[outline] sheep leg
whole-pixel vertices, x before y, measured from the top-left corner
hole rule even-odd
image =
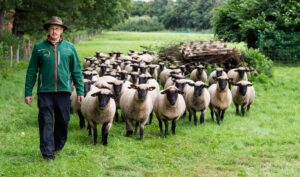
[[[182,114],[181,118],[185,118],[187,113],[187,111],[184,111],[183,116]]]
[[[251,104],[248,104],[247,107],[247,111],[251,110],[250,109]]]
[[[210,108],[211,112],[211,118],[213,122],[214,120],[214,113],[213,108]]]
[[[205,115],[204,111],[201,111],[200,120],[200,124],[203,124],[204,122],[204,113]]]
[[[91,136],[92,134],[92,132],[90,124],[88,122],[87,130],[88,128],[88,136]]]
[[[119,123],[119,115],[117,109],[116,110],[114,117],[117,123],[118,121]]]
[[[163,120],[165,125],[165,136],[169,135],[168,134],[168,120],[164,119],[166,120]]]
[[[214,113],[216,114],[217,124],[220,125],[220,123],[221,115],[220,117],[221,112],[222,111],[218,110]]]
[[[190,112],[189,110],[189,121],[193,120],[192,119],[192,115],[193,115],[191,110]]]
[[[160,135],[162,135],[163,134],[162,123],[161,119],[158,118],[160,131]]]
[[[95,127],[93,129],[94,143],[95,146],[97,143],[97,138],[98,134],[97,133],[97,128],[95,124]]]
[[[196,112],[197,111],[193,110],[194,121],[194,125],[197,126],[197,119]]]
[[[137,134],[137,130],[139,125],[139,122],[136,121],[134,133],[136,135]]]
[[[245,104],[241,106],[241,111],[243,117],[245,113],[245,109],[246,105]]]
[[[126,135],[127,137],[132,136],[133,132],[132,127],[132,125],[130,121],[126,119],[126,131],[127,129]]]
[[[108,123],[104,123],[102,127],[102,143],[103,145],[107,145],[108,143],[107,138],[108,140]]]
[[[80,110],[77,112],[79,119],[79,124],[81,129],[85,127],[85,121],[84,116],[83,116],[81,111]]]
[[[235,103],[236,110],[236,114],[239,115],[239,105]]]
[[[144,123],[140,122],[140,140],[143,140],[144,136]]]
[[[224,116],[226,109],[225,110],[221,110],[220,114],[221,120],[222,122],[224,118]]]
[[[176,119],[172,120],[172,134],[175,134],[176,124]]]

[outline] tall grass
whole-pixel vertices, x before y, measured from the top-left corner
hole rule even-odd
[[[257,97],[250,111],[244,117],[236,116],[233,104],[226,113],[224,120],[220,126],[211,120],[207,112],[204,124],[197,126],[185,119],[179,119],[175,135],[171,135],[165,138],[159,136],[159,130],[157,121],[145,127],[145,139],[141,141],[134,137],[130,138],[124,136],[126,124],[114,122],[108,138],[108,146],[93,145],[93,138],[87,136],[87,130],[79,130],[79,121],[77,115],[72,115],[70,120],[68,141],[64,149],[56,157],[55,162],[47,162],[42,159],[39,150],[39,141],[37,119],[37,108],[36,101],[30,106],[25,105],[23,99],[23,93],[26,65],[21,64],[16,72],[8,71],[7,77],[0,76],[0,86],[1,90],[0,101],[0,176],[209,176],[300,176],[300,141],[299,137],[300,81],[298,77],[300,73],[299,66],[275,64],[275,77],[273,82],[266,85],[254,83]],[[153,33],[136,33],[108,32],[90,41],[83,41],[78,44],[77,48],[81,57],[91,55],[98,50],[105,52],[113,50],[119,50],[125,52],[129,49],[140,49],[138,45],[147,44],[155,44],[160,41],[166,42],[179,40],[201,38],[201,34]]]

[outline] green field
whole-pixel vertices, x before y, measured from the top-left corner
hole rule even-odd
[[[92,176],[205,176],[209,177],[218,176],[279,176],[300,176],[300,118],[299,114],[300,106],[299,102],[300,98],[300,66],[275,64],[275,79],[269,84],[265,85],[258,83],[254,83],[257,95],[256,99],[250,111],[244,117],[236,116],[233,104],[227,112],[223,121],[219,127],[216,122],[212,122],[208,113],[206,114],[205,123],[197,126],[185,119],[178,120],[176,135],[171,135],[165,138],[159,136],[159,129],[157,120],[152,124],[145,127],[145,136],[143,142],[134,137],[129,138],[124,136],[125,130],[125,123],[114,123],[109,135],[107,148],[100,144],[93,145],[93,138],[87,136],[87,131],[79,129],[77,115],[72,115],[69,127],[69,134],[66,146],[56,157],[55,161],[49,162],[43,160],[39,150],[39,144],[36,97],[31,107],[24,104],[24,84],[27,62],[22,62],[13,67],[13,71],[9,68],[1,67],[0,84],[1,91],[0,99],[0,176]],[[113,50],[126,52],[130,49],[141,50],[140,45],[160,45],[170,42],[188,40],[210,39],[214,36],[195,33],[138,33],[116,32],[106,32],[92,40],[80,42],[76,45],[80,58],[93,55],[96,51],[109,52]]]

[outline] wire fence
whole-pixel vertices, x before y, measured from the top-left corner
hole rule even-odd
[[[286,63],[299,63],[300,61],[300,32],[267,32],[269,33],[263,32],[259,32],[259,49],[267,56],[271,59],[275,61],[278,61]]]

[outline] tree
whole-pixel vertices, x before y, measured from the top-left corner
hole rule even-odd
[[[14,27],[13,31],[15,35],[16,34],[32,33],[38,31],[43,31],[42,26],[50,17],[55,15],[59,16],[63,19],[65,24],[72,30],[85,29],[98,29],[109,28],[114,24],[118,23],[128,17],[130,6],[130,0],[70,0],[66,1],[56,0],[22,0],[22,3],[15,7]]]
[[[4,28],[4,22],[5,12],[9,10],[13,9],[22,1],[20,0],[0,0],[0,34],[1,34]]]
[[[300,31],[300,2],[297,0],[228,0],[228,1],[216,8],[214,12],[213,21],[213,26],[215,34],[227,41],[234,41],[238,42],[245,41],[248,45],[248,47],[256,48],[258,45],[258,35],[259,31],[265,32],[274,31]]]

